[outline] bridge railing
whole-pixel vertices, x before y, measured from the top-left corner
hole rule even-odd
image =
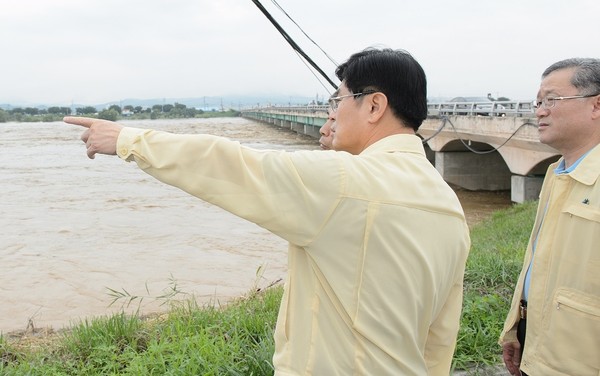
[[[486,102],[448,102],[428,103],[428,116],[452,115],[491,116],[532,116],[535,111],[533,105],[533,101],[490,101]]]
[[[505,116],[530,117],[534,115],[535,110],[533,106],[533,101],[490,101],[486,102],[446,102],[428,103],[428,116],[454,115],[463,116]],[[259,107],[243,110],[241,111],[286,112],[322,113],[327,115],[328,105],[296,105],[294,106],[271,106]]]

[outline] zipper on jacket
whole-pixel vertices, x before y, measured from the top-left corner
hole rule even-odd
[[[565,306],[574,310],[593,316],[600,317],[600,307],[591,306],[588,304],[582,303],[576,300],[564,296],[558,295],[556,301],[556,309],[559,310],[561,309],[561,306]]]

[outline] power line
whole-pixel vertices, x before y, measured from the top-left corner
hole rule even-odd
[[[319,74],[328,81],[329,84],[335,89],[337,89],[337,86],[327,75],[302,49],[288,34],[271,15],[264,7],[259,0],[252,0],[253,2],[259,9],[267,18],[296,52],[302,56]]]
[[[271,0],[276,6],[278,8],[282,11],[287,18],[291,20],[306,37],[324,54],[335,66],[338,66],[338,63],[325,51],[297,24],[295,20],[291,18],[287,12],[278,4],[276,0]]]

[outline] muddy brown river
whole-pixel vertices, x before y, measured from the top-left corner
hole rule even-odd
[[[94,161],[86,158],[84,145],[79,139],[82,129],[59,122],[47,123],[0,123],[0,332],[5,333],[34,327],[59,329],[87,317],[104,315],[120,311],[150,313],[167,309],[166,299],[159,298],[176,287],[179,292],[173,299],[183,300],[193,297],[200,303],[223,302],[246,293],[254,286],[263,287],[286,276],[287,243],[263,229],[193,197],[173,187],[160,183],[138,169],[135,164],[124,162],[115,157],[97,156]],[[269,125],[239,118],[125,121],[124,125],[165,130],[178,133],[209,133],[228,137],[257,148],[296,150],[318,148],[317,140]],[[494,211],[510,205],[509,192],[472,192],[457,190],[471,226]],[[121,298],[111,305],[116,294],[110,290],[135,298],[128,306],[129,298]]]

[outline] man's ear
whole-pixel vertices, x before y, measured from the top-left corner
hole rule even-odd
[[[384,114],[388,106],[388,101],[387,96],[381,92],[377,92],[370,95],[369,96],[370,113],[370,117],[372,122],[377,122]]]
[[[592,119],[600,119],[600,95],[599,95],[595,97],[594,98],[592,113]]]

